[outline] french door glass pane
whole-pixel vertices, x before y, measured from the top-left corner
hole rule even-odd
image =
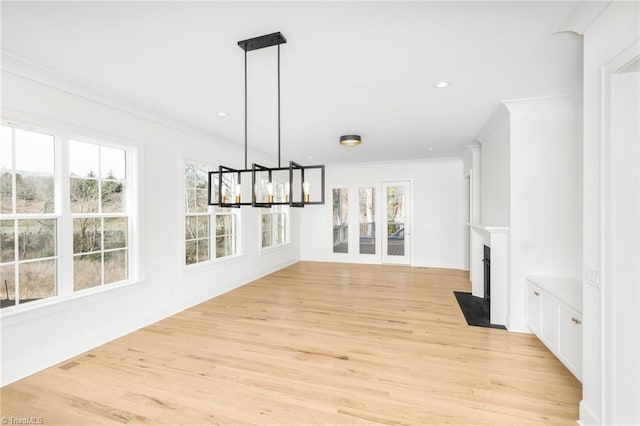
[[[400,186],[387,187],[387,255],[392,256],[404,256],[405,248],[405,240],[404,236],[405,226],[405,200],[404,187]]]
[[[375,188],[359,188],[359,250],[360,254],[375,254]]]
[[[333,253],[348,253],[348,188],[339,188],[337,189],[333,189]]]

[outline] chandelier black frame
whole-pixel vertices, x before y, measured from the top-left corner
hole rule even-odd
[[[215,206],[237,208],[244,206],[250,206],[262,208],[269,208],[275,205],[287,205],[293,207],[304,207],[308,205],[317,205],[325,203],[325,165],[301,165],[291,160],[288,167],[281,167],[280,79],[280,45],[287,42],[281,32],[277,32],[237,42],[244,52],[244,169],[237,169],[220,165],[217,171],[209,171],[208,188],[208,205]],[[277,77],[278,87],[277,91],[278,107],[278,167],[269,168],[255,163],[249,169],[247,158],[248,147],[247,90],[247,52],[273,46],[277,46]],[[320,174],[320,199],[312,201],[310,194],[310,184],[305,178],[306,171],[307,177],[311,174]],[[265,174],[269,177],[266,186],[266,200],[265,194],[259,193],[259,184],[265,180],[258,177]],[[288,175],[288,182],[273,183],[274,175]],[[246,195],[250,191],[250,201],[246,201]],[[251,181],[251,188],[246,187],[247,181]],[[229,193],[232,186],[234,190],[233,194]],[[280,185],[279,190],[273,185]]]

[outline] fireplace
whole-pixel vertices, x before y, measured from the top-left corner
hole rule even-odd
[[[508,249],[509,227],[487,226],[480,224],[472,224],[470,237],[471,247],[471,255],[470,259],[472,288],[472,294],[482,299],[483,304],[490,305],[490,312],[491,324],[505,325],[509,303],[508,298]]]
[[[490,295],[491,273],[490,275],[491,267],[491,249],[488,245],[484,245],[484,255],[482,261],[484,265],[484,299],[490,311],[491,304],[490,301]]]

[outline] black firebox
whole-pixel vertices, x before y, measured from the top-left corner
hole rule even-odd
[[[490,311],[490,277],[491,263],[490,259],[491,255],[491,251],[490,246],[484,245],[484,255],[482,260],[484,264],[484,299],[488,306]]]

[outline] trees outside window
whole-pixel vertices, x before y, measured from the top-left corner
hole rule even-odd
[[[19,129],[7,126],[1,126],[0,132],[0,303],[3,308],[54,296],[58,293],[57,284],[58,257],[57,248],[57,228],[59,217],[55,212],[54,186],[55,176],[55,139],[53,135]]]
[[[265,248],[274,247],[289,243],[289,206],[272,206],[271,208],[262,210],[260,215],[261,243],[261,248]]]
[[[129,276],[128,265],[128,236],[129,220],[126,199],[126,151],[96,144],[73,140],[69,144],[70,170],[70,204],[73,221],[73,261],[74,291],[126,280]]]
[[[208,206],[208,172],[213,168],[206,164],[195,161],[187,160],[185,164],[184,184],[185,192],[185,265],[191,265],[233,256],[240,254],[239,233],[240,209],[223,208]]]
[[[127,205],[130,178],[127,174],[127,163],[133,149],[67,139],[61,133],[27,130],[4,124],[0,129],[0,300],[3,308],[61,295],[105,284],[130,280],[130,230],[132,219],[131,207]],[[72,236],[73,245],[67,253],[60,253],[60,241],[66,236]],[[61,178],[61,170],[70,170],[67,177]],[[62,158],[60,152],[69,152],[68,157]],[[70,267],[61,269],[65,261]],[[63,200],[61,194],[70,194]]]

